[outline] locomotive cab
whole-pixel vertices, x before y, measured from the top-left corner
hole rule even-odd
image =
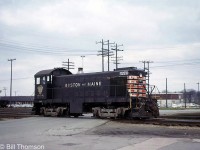
[[[71,72],[62,68],[54,68],[56,69],[44,70],[43,70],[35,74],[35,100],[42,100],[49,99],[53,99],[53,89],[54,79],[53,81],[54,76],[58,76],[72,74]]]

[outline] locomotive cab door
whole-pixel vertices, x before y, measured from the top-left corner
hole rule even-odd
[[[52,99],[53,97],[53,91],[52,80],[53,76],[51,75],[47,76],[46,75],[46,80],[47,94],[46,92],[47,99]]]
[[[36,77],[35,80],[35,98],[38,99],[48,99],[52,98],[52,76],[43,76],[39,77]]]
[[[46,99],[47,98],[46,95],[47,91],[46,93],[47,86],[46,88],[46,80],[45,76],[41,77],[36,77],[35,80],[35,98],[38,99]]]

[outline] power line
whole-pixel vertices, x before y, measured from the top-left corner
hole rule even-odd
[[[72,49],[68,50],[65,48],[52,47],[46,46],[40,47],[42,46],[34,45],[35,46],[26,45],[19,43],[9,43],[11,42],[2,43],[0,40],[0,46],[5,46],[9,47],[9,45],[11,49],[12,47],[19,48],[27,48],[31,50],[32,48],[35,51],[41,52],[45,52],[48,53],[48,52],[52,53],[53,51],[57,51],[53,53],[61,53],[72,52],[76,51],[78,52],[83,51],[88,52],[92,52],[95,50],[77,49]]]
[[[181,66],[192,65],[199,65],[200,63],[199,61],[199,64],[196,63],[198,62],[192,62],[188,63],[180,63],[176,64],[178,63],[165,65],[157,66],[152,66],[152,68],[159,68],[170,67]]]
[[[12,44],[17,45],[15,44],[27,47],[39,48],[44,49],[52,49],[57,50],[66,49],[66,47],[58,47],[41,44],[37,43],[39,42],[35,43],[27,43],[26,41],[26,43],[19,41],[21,42],[17,41],[10,40],[8,41],[9,40],[0,39],[0,43],[2,43],[9,44],[14,45]]]
[[[0,41],[0,47],[4,48],[5,49],[9,49],[11,51],[15,51],[15,52],[17,51],[22,52],[22,51],[34,53],[38,53],[48,55],[54,54],[55,55],[62,55],[67,54],[69,56],[68,52],[69,53],[75,53],[75,54],[71,54],[69,55],[73,55],[75,56],[80,55],[80,52],[84,54],[85,55],[96,55],[95,52],[95,50],[76,49],[66,50],[66,48],[61,48],[64,50],[58,49],[57,49],[50,47],[41,47],[43,48],[36,46],[29,46],[18,43],[4,43]],[[76,54],[77,52],[79,54]]]
[[[172,64],[183,63],[188,63],[188,60],[191,64],[191,62],[194,63],[200,63],[200,59],[181,59],[183,60],[178,59],[177,60],[163,61],[155,61],[155,64],[165,64],[166,63],[171,65],[172,62]],[[138,63],[136,62],[126,62],[124,63],[122,64],[129,64]]]
[[[43,44],[37,42],[38,43],[28,43],[27,41],[25,42],[19,41],[9,40],[1,39],[0,37],[0,43],[4,44],[17,45],[23,46],[26,47],[38,48],[47,50],[48,49],[63,51],[65,52],[67,48],[68,50],[69,48],[57,46],[55,46],[55,44],[52,46],[48,46],[52,43],[48,43],[48,45],[46,45],[44,45],[45,42],[41,43]],[[70,51],[74,51],[75,50],[80,51],[85,50],[83,51],[88,51],[88,49],[70,49]],[[89,50],[92,51],[96,51],[94,50]]]
[[[34,77],[24,77],[20,78],[14,78],[11,80],[21,80],[33,78]],[[11,79],[7,79],[3,80],[0,80],[0,82],[5,81],[9,81]]]
[[[40,49],[36,48],[38,49],[35,48],[25,47],[9,45],[4,45],[3,47],[4,49],[6,48],[12,51],[25,52],[37,53],[38,55],[38,53],[48,55],[65,55],[76,56],[80,55],[80,51],[83,55],[96,55],[95,53],[91,53],[91,51],[87,52],[89,51],[83,51],[85,50],[78,51],[74,50],[70,51],[56,52],[52,50],[53,51],[47,51]],[[77,54],[67,54],[69,53],[79,53]],[[3,45],[0,45],[1,48],[2,46]]]
[[[189,62],[193,61],[195,62],[196,61],[200,61],[199,59],[181,59],[183,60],[178,59],[176,60],[162,61],[156,61],[156,63],[171,63],[184,62],[191,61]]]
[[[200,47],[200,44],[195,44],[197,45],[176,45],[172,46],[160,47],[151,47],[145,48],[147,47],[143,48],[136,48],[126,49],[127,51],[131,50],[129,51],[138,50],[152,50],[161,49],[165,49],[169,51],[173,51],[174,49],[178,49],[182,48],[180,49],[187,48],[190,46],[199,48],[197,47]]]
[[[22,47],[38,49],[39,47],[40,51],[42,48],[42,50],[51,49],[54,51],[58,51],[62,53],[66,52],[66,50],[63,50],[67,48],[59,47],[53,47],[41,45],[37,44],[39,43],[35,44],[31,43],[27,44],[27,41],[26,43],[10,40],[0,39],[0,43],[3,44],[11,45],[15,46],[19,46],[20,45]],[[169,49],[167,50],[171,49],[174,50],[176,48],[187,48],[189,46],[196,47],[200,47],[199,43],[197,46],[197,44],[195,45],[179,45],[164,47],[155,47],[143,48],[139,48],[127,49],[127,51],[132,50],[149,50],[153,49],[151,50],[158,49]],[[71,50],[72,52],[76,51],[81,52],[79,51],[83,51],[85,52],[89,50],[79,49],[77,49],[73,50],[75,49]],[[92,52],[96,50],[91,50],[91,51],[88,52],[90,52]],[[90,55],[94,55],[96,54],[92,54]],[[49,52],[52,53],[52,52],[53,51]],[[60,50],[63,49],[62,51]]]

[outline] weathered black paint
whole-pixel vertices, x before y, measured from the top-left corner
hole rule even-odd
[[[135,75],[139,76],[141,73],[143,77],[147,74],[143,70],[139,70],[136,68],[126,68],[118,69],[113,71],[105,72],[91,73],[75,74],[71,74],[68,70],[57,68],[57,69],[41,71],[36,74],[35,79],[40,77],[40,84],[35,83],[35,106],[40,106],[38,107],[45,106],[63,106],[70,105],[70,113],[75,114],[80,114],[84,111],[91,111],[92,107],[112,107],[127,106],[128,108],[129,102],[129,95],[127,94],[126,85],[127,75]],[[43,87],[41,94],[38,90],[38,85]],[[51,76],[53,78],[49,81],[47,81],[47,76]],[[44,77],[46,80],[45,85],[42,80]],[[133,105],[134,107],[134,100]]]

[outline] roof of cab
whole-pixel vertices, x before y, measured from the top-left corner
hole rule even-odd
[[[36,73],[35,76],[35,77],[39,77],[43,76],[52,75],[58,76],[63,75],[67,75],[72,74],[70,71],[63,68],[53,68],[55,69],[42,70]]]

